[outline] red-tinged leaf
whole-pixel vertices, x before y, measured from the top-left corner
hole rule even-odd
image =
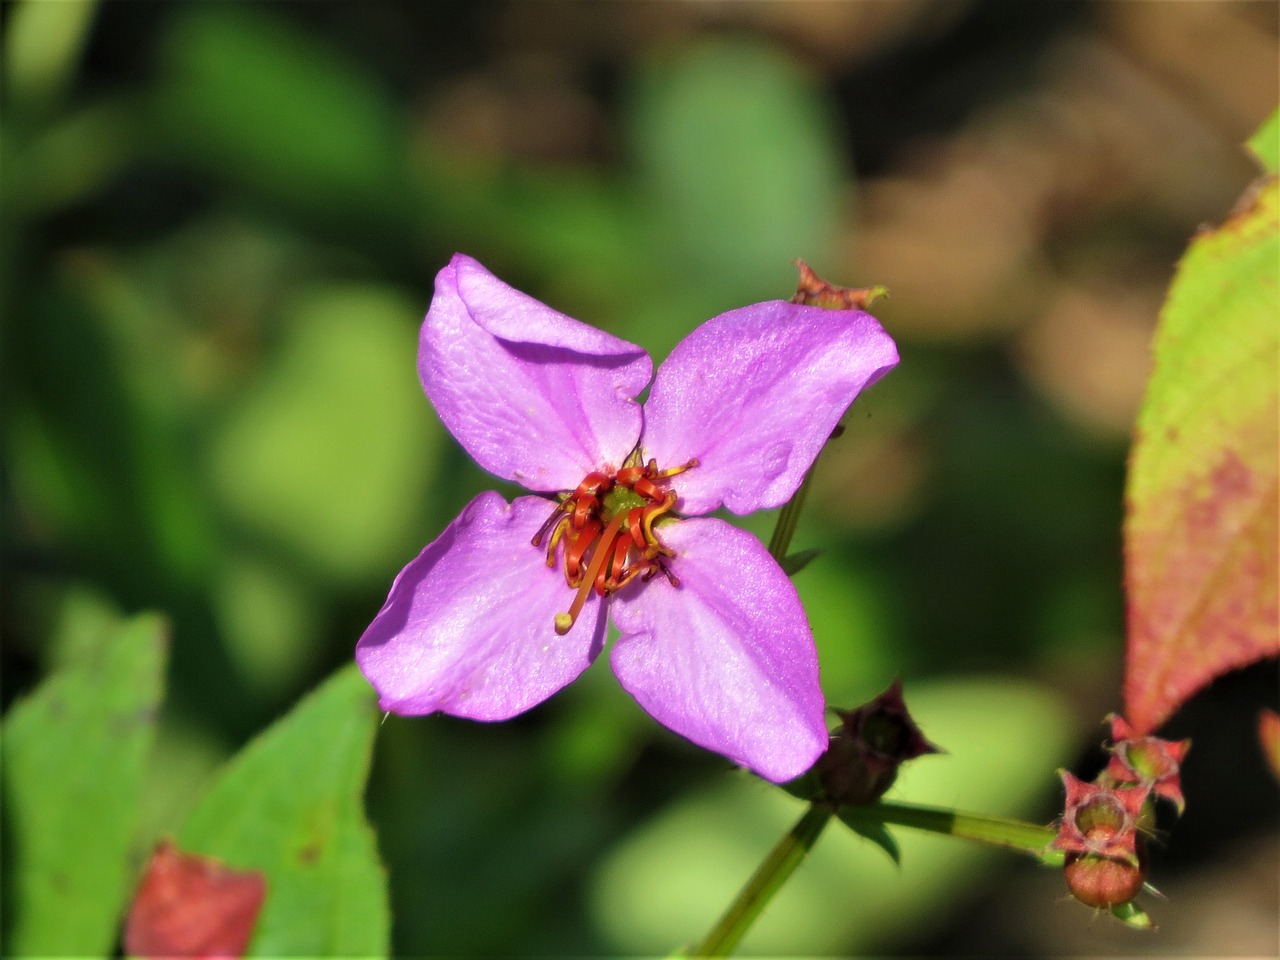
[[[1219,675],[1280,652],[1277,610],[1277,400],[1280,300],[1277,291],[1277,265],[1280,261],[1280,189],[1273,174],[1259,182],[1222,227],[1199,234],[1184,256],[1162,311],[1154,345],[1156,364],[1139,418],[1128,480],[1125,537],[1128,632],[1124,694],[1125,712],[1139,736],[1156,729],[1191,695]]]
[[[1264,754],[1274,776],[1280,782],[1280,714],[1268,709],[1260,711],[1259,722],[1259,738],[1263,748]]]
[[[166,839],[154,851],[129,912],[123,943],[128,954],[149,958],[166,957],[241,957],[245,953],[266,894],[266,882],[262,872],[234,870],[211,858],[184,853]]]

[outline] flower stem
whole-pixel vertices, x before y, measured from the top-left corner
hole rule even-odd
[[[898,825],[944,834],[1025,853],[1050,866],[1062,866],[1063,852],[1048,848],[1057,834],[1053,828],[1008,818],[898,802],[880,802],[865,806],[840,808],[841,820]]]
[[[805,857],[833,815],[830,808],[816,804],[811,806],[787,834],[783,836],[738,895],[712,931],[688,955],[697,957],[726,957],[737,945],[774,895]]]
[[[783,563],[795,532],[802,509],[809,489],[814,468],[811,466],[793,497],[780,510],[775,527],[768,546],[768,551],[779,564]]]

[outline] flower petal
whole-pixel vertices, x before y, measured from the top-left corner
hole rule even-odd
[[[554,632],[554,616],[568,607],[573,595],[560,572],[545,565],[545,552],[531,545],[532,536],[554,508],[552,502],[536,497],[517,498],[509,507],[496,491],[478,495],[434,541],[397,576],[384,607],[357,643],[356,658],[362,672],[378,692],[382,709],[413,716],[437,711],[478,720],[502,720],[531,709],[577,677],[601,651],[607,621],[600,599],[593,593],[573,630],[561,638]]]
[[[840,311],[773,301],[736,309],[707,321],[677,345],[658,371],[644,408],[645,426],[641,444],[646,458],[655,458],[661,468],[669,468],[696,458],[700,464],[672,483],[681,496],[679,510],[692,514],[708,513],[722,503],[737,514],[779,506],[792,496],[838,421],[858,393],[898,363],[896,345],[875,319],[862,311]]]
[[[670,567],[681,583],[674,588],[664,578],[622,589],[613,600],[613,619],[621,634],[611,654],[612,666],[621,683],[656,720],[698,744],[718,752],[778,783],[796,777],[812,765],[828,744],[816,651],[805,613],[792,583],[755,537],[716,518],[695,518],[661,527],[663,541],[678,553]]]
[[[586,474],[605,466],[620,466],[639,438],[642,414],[634,398],[651,379],[652,361],[642,349],[564,315],[500,281],[475,260],[458,253],[437,276],[435,294],[421,331],[418,367],[424,389],[447,428],[474,459],[492,473],[536,491],[573,490]]]

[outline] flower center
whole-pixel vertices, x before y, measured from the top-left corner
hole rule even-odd
[[[659,541],[653,525],[671,511],[679,497],[669,486],[670,478],[697,465],[696,459],[668,470],[659,470],[654,459],[643,465],[635,454],[622,469],[612,473],[590,472],[573,492],[561,494],[558,505],[530,542],[538,548],[546,541],[546,566],[555,567],[559,553],[568,586],[578,591],[568,612],[556,614],[555,627],[558,636],[569,633],[592,590],[602,596],[610,595],[637,577],[645,583],[661,572],[674,587],[680,584],[667,562],[676,554]]]

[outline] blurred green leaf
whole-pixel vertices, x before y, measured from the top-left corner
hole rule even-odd
[[[1277,266],[1280,262],[1280,184],[1273,173],[1256,186],[1223,226],[1197,235],[1181,262],[1160,316],[1154,344],[1155,365],[1139,415],[1126,492],[1125,555],[1128,614],[1124,696],[1126,716],[1141,734],[1156,729],[1193,693],[1223,673],[1280,652],[1280,632],[1277,625],[1277,459],[1280,377],[1280,295]]]
[[[741,299],[786,296],[794,287],[793,258],[802,257],[820,264],[834,238],[841,197],[841,172],[832,125],[816,92],[796,66],[779,53],[761,44],[742,41],[704,44],[684,50],[674,58],[653,63],[642,78],[635,98],[632,136],[637,157],[639,178],[652,217],[653,243],[683,279]],[[705,317],[694,314],[684,319],[690,327]]]
[[[268,692],[278,692],[299,681],[319,652],[311,641],[320,634],[321,606],[315,594],[279,565],[251,555],[234,554],[229,556],[213,586],[215,610],[229,649],[247,685]]]
[[[604,862],[595,882],[595,915],[612,950],[652,954],[702,937],[769,850],[797,817],[802,806],[783,792],[758,783],[726,782],[680,800],[629,836]],[[895,832],[903,864],[899,867],[849,830],[828,829],[801,870],[794,874],[744,941],[747,951],[795,955],[860,952],[905,928],[919,933],[941,922],[958,889],[970,889],[993,854],[970,843],[913,831]],[[976,678],[908,684],[907,699],[926,736],[942,742],[949,752],[905,764],[891,795],[915,802],[1016,816],[1025,813],[1033,800],[1054,790],[1053,769],[1067,759],[1073,736],[1064,704],[1048,689],[1021,682]]]
[[[425,486],[444,434],[421,391],[416,370],[416,321],[422,306],[382,288],[347,287],[312,290],[300,298],[291,314],[278,361],[231,415],[212,445],[211,470],[218,492],[237,518],[301,554],[324,574],[337,579],[385,578],[388,569],[408,559],[428,539],[424,530]]]
[[[874,580],[867,572],[835,555],[826,555],[796,577],[795,584],[805,607],[819,652],[824,691],[833,705],[853,707],[885,686],[900,667],[901,658],[890,655],[894,628]]]
[[[166,76],[158,102],[173,148],[220,177],[230,177],[307,210],[322,212],[397,214],[403,191],[395,189],[405,148],[403,130],[389,99],[374,78],[319,37],[311,36],[259,5],[196,4],[182,7],[163,49]]]
[[[236,869],[259,869],[267,874],[268,894],[250,950],[253,956],[386,955],[389,949],[389,918],[385,875],[378,860],[375,839],[363,813],[363,795],[377,722],[373,691],[353,665],[338,672],[288,714],[235,756],[178,833],[181,848],[219,858]]]
[[[1280,109],[1276,109],[1248,141],[1249,147],[1267,172],[1276,173],[1280,166]]]
[[[85,606],[85,618],[71,618],[64,629],[74,633],[92,632],[97,636],[63,637],[58,642],[69,655],[65,666],[9,711],[3,729],[5,795],[16,847],[16,918],[6,955],[109,955],[115,942],[123,906],[132,884],[131,853],[142,790],[145,761],[154,735],[156,712],[161,702],[168,630],[162,617],[148,614],[108,626],[97,612]]]
[[[3,58],[6,99],[11,106],[15,102],[27,107],[43,107],[58,99],[69,85],[98,5],[96,0],[66,0],[56,3],[28,0],[10,9],[4,35]]]
[[[5,188],[7,215],[29,217],[81,202],[121,172],[136,157],[141,139],[139,119],[128,99],[101,99],[75,112],[59,116],[28,141],[16,146],[11,157],[6,155]],[[56,8],[75,4],[43,3],[43,7]]]

